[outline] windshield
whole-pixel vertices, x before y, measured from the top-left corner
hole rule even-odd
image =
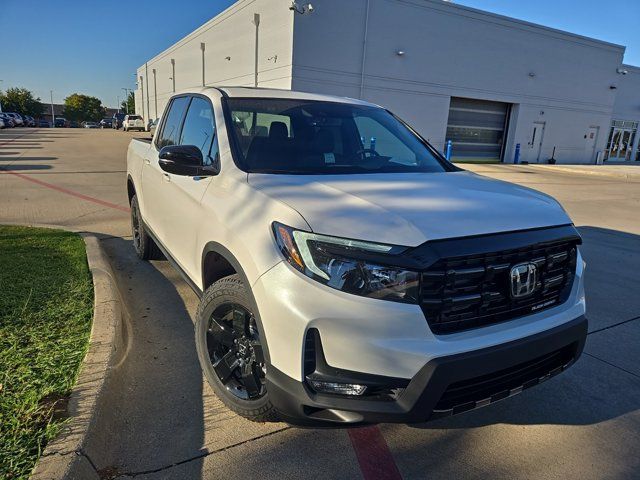
[[[229,129],[237,161],[245,171],[255,173],[320,174],[419,172],[442,172],[456,169],[442,159],[413,132],[386,110],[376,107],[317,101],[277,99],[227,98],[227,114],[232,125]]]

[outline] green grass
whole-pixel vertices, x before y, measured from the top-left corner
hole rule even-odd
[[[84,241],[76,234],[56,230],[20,227],[0,226],[0,479],[26,479],[48,441],[54,437],[62,425],[67,398],[74,384],[88,344],[93,308],[93,286],[87,264]]]

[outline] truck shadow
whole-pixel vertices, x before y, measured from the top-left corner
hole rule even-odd
[[[100,241],[110,259],[124,305],[125,317],[123,336],[126,340],[120,360],[110,374],[103,403],[93,437],[87,448],[88,455],[105,478],[151,471],[195,457],[192,462],[196,468],[204,437],[202,377],[196,353],[192,320],[183,297],[176,288],[177,281],[166,262],[152,263],[140,261],[135,255],[131,240],[110,237]]]

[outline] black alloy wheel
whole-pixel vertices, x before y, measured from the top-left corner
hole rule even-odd
[[[229,393],[242,400],[255,400],[265,395],[266,391],[265,383],[266,363],[255,319],[252,313],[244,307],[235,303],[223,303],[214,310],[208,322],[206,343],[210,361],[214,371],[220,381]]]

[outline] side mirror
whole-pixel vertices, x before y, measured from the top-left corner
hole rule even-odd
[[[159,164],[161,169],[169,173],[186,176],[197,176],[203,174],[203,157],[200,149],[192,145],[172,145],[163,147],[159,153]]]

